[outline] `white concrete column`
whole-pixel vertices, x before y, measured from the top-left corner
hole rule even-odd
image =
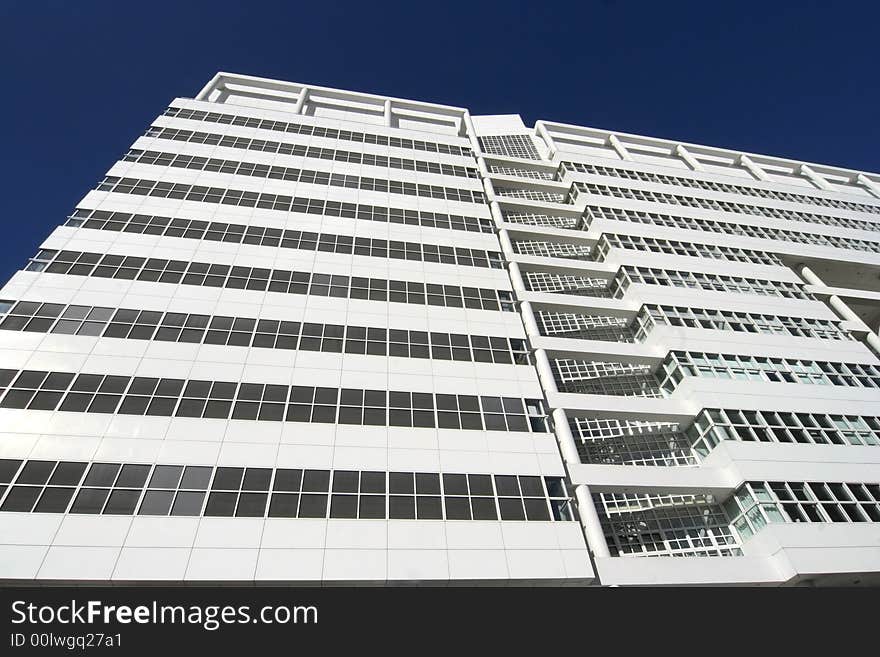
[[[595,558],[610,558],[610,553],[597,510],[589,486],[582,484],[575,487],[575,496],[577,501],[581,524],[590,550]]]
[[[566,462],[577,464],[581,463],[580,455],[577,449],[577,444],[570,427],[567,415],[564,409],[559,408],[553,410],[552,415],[553,422],[560,445],[560,450]]]
[[[611,147],[615,150],[622,160],[628,161],[632,161],[633,159],[625,147],[615,134],[611,134],[608,138],[608,142]]]
[[[489,199],[493,199],[497,196],[494,189],[494,185],[489,175],[487,170],[485,174],[482,174],[482,181],[484,192]],[[490,204],[493,203],[497,205],[497,201],[491,201]],[[485,162],[483,164],[484,168],[486,167]],[[499,216],[501,216],[500,213],[500,206],[499,209]],[[481,160],[484,158],[480,157],[479,159]]]
[[[679,157],[693,170],[698,171],[703,171],[704,169],[697,159],[693,157],[689,151],[679,144],[674,149],[675,154]]]
[[[296,102],[293,108],[293,113],[298,114],[302,114],[304,110],[306,102],[308,101],[309,91],[308,87],[303,87],[300,91]]]
[[[481,155],[476,158],[477,162],[478,169],[481,175],[485,178],[489,178],[491,174],[489,170],[484,157]]]
[[[611,557],[602,529],[600,519],[592,497],[591,491],[586,484],[576,485],[574,490],[581,522],[588,545],[595,559]],[[554,428],[563,458],[567,463],[580,464],[581,462],[574,437],[569,426],[568,419],[564,409],[555,409],[552,414]]]
[[[880,357],[880,338],[877,334],[872,331],[868,331],[865,336],[865,340],[869,347],[871,347],[876,354]]]
[[[846,305],[840,297],[836,295],[833,295],[828,298],[828,303],[832,308],[842,319],[864,325],[863,321]]]
[[[555,142],[547,129],[545,124],[541,121],[536,122],[536,131],[540,137],[544,140],[548,147],[549,151],[549,159],[551,159],[555,156],[557,149]]]
[[[874,194],[880,197],[880,184],[876,183],[863,174],[859,173],[856,178],[856,181],[865,187]]]
[[[740,165],[747,169],[756,179],[763,181],[769,180],[767,174],[747,156],[743,154],[739,156],[739,161]]]
[[[539,379],[547,395],[552,394],[558,394],[558,390],[550,361],[544,349],[535,349],[533,355],[536,368],[538,372]],[[574,453],[576,455],[576,449]]]
[[[499,231],[503,231],[505,222],[503,213],[497,200],[490,201],[490,211],[495,222],[496,227]]]
[[[210,95],[217,89],[223,85],[225,78],[218,72],[200,91],[196,96],[194,100],[205,101],[210,100]]]
[[[522,301],[520,304],[520,311],[527,337],[531,339],[541,337],[541,334],[532,305],[527,301]]]
[[[865,324],[857,314],[852,311],[838,295],[832,295],[828,297],[827,302],[832,309],[841,319],[852,322],[864,327],[864,340],[869,347],[880,357],[880,337]],[[827,287],[823,281],[806,265],[800,265],[797,270],[799,274],[804,280],[810,284],[818,286]]]
[[[384,124],[387,128],[392,126],[392,104],[390,99],[386,99],[384,102],[383,115],[384,113]]]
[[[830,186],[826,180],[820,176],[809,167],[806,165],[801,165],[799,170],[801,175],[812,182],[819,188],[825,190],[829,190]]]
[[[802,264],[797,267],[797,272],[805,282],[814,285],[825,287],[825,283],[808,267],[804,264]]]
[[[498,231],[498,237],[501,247],[503,255],[504,253],[505,258],[511,261],[515,259],[516,253],[514,249],[507,230],[503,230]]]
[[[471,147],[475,155],[480,152],[481,152],[475,128],[473,124],[472,119],[468,111],[466,109],[462,117],[462,122],[470,142],[471,142]]]
[[[514,291],[518,294],[528,292],[528,291],[521,273],[518,263],[514,261],[508,261],[508,271]]]

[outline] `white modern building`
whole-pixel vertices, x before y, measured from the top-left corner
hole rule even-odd
[[[471,116],[467,109],[219,72],[194,99],[177,98],[80,201],[0,292],[0,580],[21,583],[193,582],[278,584],[823,585],[880,583],[880,175],[545,121],[528,128],[517,115]]]

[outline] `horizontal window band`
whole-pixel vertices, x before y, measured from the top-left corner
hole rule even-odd
[[[729,184],[670,175],[653,173],[566,161],[562,161],[557,171],[557,180],[561,182],[563,177],[570,172],[574,172],[628,179],[660,184],[681,186],[761,198],[766,198],[783,201],[810,204],[818,206],[880,214],[880,206],[871,204],[853,202],[782,191],[764,189],[750,186]]]
[[[880,417],[766,410],[702,409],[687,431],[688,439],[696,452],[704,457],[722,441],[793,443],[831,445],[880,446]]]
[[[618,249],[741,262],[778,266],[782,266],[780,259],[774,254],[761,251],[694,242],[603,232],[599,236],[595,246],[549,241],[538,239],[521,239],[511,240],[514,252],[523,255],[560,258],[593,262],[606,262],[611,249]]]
[[[130,463],[0,459],[0,512],[165,516],[454,520],[517,521],[570,521],[578,518],[563,477],[533,475],[402,472],[181,465]]]
[[[317,323],[141,310],[23,301],[16,302],[0,300],[0,330],[5,330],[173,342],[403,357],[490,363],[529,364],[529,353],[525,339]]]
[[[662,226],[686,230],[732,235],[764,240],[775,240],[784,242],[816,245],[867,252],[880,253],[880,242],[873,242],[854,238],[833,236],[737,223],[697,218],[592,205],[585,207],[583,230],[588,230],[594,220],[619,221]],[[575,228],[567,225],[562,227]],[[515,218],[516,214],[509,217]]]
[[[78,209],[68,219],[64,225],[89,229],[164,236],[238,244],[245,244],[301,250],[341,253],[385,258],[432,262],[464,266],[503,269],[503,260],[500,252],[415,242],[409,242],[274,228],[250,225],[95,210]]]
[[[516,312],[513,295],[510,291],[358,277],[262,268],[258,268],[86,252],[42,250],[26,265],[26,271],[211,287],[341,298],[370,300],[497,311]]]
[[[272,120],[255,118],[225,113],[186,109],[172,106],[166,109],[163,115],[177,118],[285,132],[323,138],[380,145],[460,156],[473,156],[472,150],[468,147],[367,133]]]
[[[764,279],[755,279],[736,276],[645,267],[623,264],[611,280],[577,275],[543,271],[523,271],[523,279],[528,291],[544,292],[618,299],[623,298],[632,284],[640,284],[666,287],[700,289],[710,291],[730,292],[808,300],[815,300],[812,294],[805,292],[801,284]]]
[[[484,192],[434,185],[390,180],[347,174],[310,170],[196,156],[130,149],[121,161],[159,166],[281,180],[298,183],[304,183],[422,197],[443,199],[449,201],[480,204],[485,203]]]
[[[107,176],[97,187],[98,191],[176,199],[210,203],[267,209],[352,219],[376,221],[386,223],[395,223],[490,234],[495,234],[495,226],[491,219],[416,210],[408,210],[370,205],[246,191],[169,182]]]
[[[634,326],[636,341],[642,341],[648,332],[656,325],[664,325],[680,327],[767,334],[784,335],[822,339],[852,341],[856,339],[842,327],[841,321],[732,311],[651,304],[645,304],[637,315]]]
[[[668,354],[656,372],[656,377],[663,389],[669,393],[675,390],[686,377],[714,378],[724,380],[755,381],[777,383],[792,383],[806,385],[821,385],[858,388],[880,389],[880,366],[872,364],[729,354],[674,350]]]
[[[830,481],[789,481],[748,481],[741,485],[722,505],[732,525],[743,540],[747,540],[770,523],[880,523],[880,484]]]
[[[632,200],[668,204],[686,207],[719,211],[769,218],[781,219],[849,228],[869,231],[880,232],[880,222],[862,220],[761,206],[673,194],[647,191],[623,187],[575,182],[572,186],[569,195],[569,203],[574,203],[581,193],[609,197],[624,198]]]
[[[774,254],[762,251],[694,242],[689,242],[641,236],[624,235],[611,233],[603,233],[598,240],[596,247],[596,253],[597,261],[602,262],[612,248],[703,258],[718,259],[730,261],[776,266],[784,266],[780,259]]]
[[[420,172],[474,179],[480,178],[479,170],[474,167],[395,157],[297,144],[229,135],[155,126],[151,126],[145,133],[145,137],[192,143],[202,144],[309,158]]]
[[[617,298],[622,297],[631,284],[639,284],[751,294],[766,296],[775,296],[794,299],[816,300],[812,294],[804,291],[803,284],[776,280],[749,278],[738,276],[655,268],[630,265],[625,265],[620,268],[611,285],[613,295]]]
[[[542,400],[506,397],[305,386],[99,374],[0,369],[0,408],[148,416],[299,422],[380,426],[546,433],[545,411]]]

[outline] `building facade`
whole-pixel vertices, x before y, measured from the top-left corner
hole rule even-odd
[[[219,72],[194,99],[176,98],[0,291],[0,578],[8,582],[181,582],[625,585],[743,584],[768,585],[878,584],[880,575],[880,175],[544,121],[529,129],[517,115],[473,116],[466,109]]]

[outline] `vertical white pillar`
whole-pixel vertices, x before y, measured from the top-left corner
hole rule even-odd
[[[880,356],[880,338],[877,334],[872,331],[867,331],[865,338],[866,343],[870,346],[877,355]]]
[[[308,87],[303,87],[300,91],[296,102],[293,108],[293,113],[298,114],[303,114],[306,102],[308,101],[309,91]]]
[[[683,160],[692,170],[699,171],[703,171],[703,167],[699,162],[689,151],[679,144],[674,149],[675,154]]]
[[[538,338],[542,336],[533,309],[529,301],[522,301],[520,304],[520,311],[527,337],[532,338]]]
[[[471,143],[471,147],[475,155],[476,154],[480,153],[479,141],[476,134],[475,128],[473,124],[472,119],[468,111],[466,109],[462,117],[462,122],[468,137]]]
[[[481,160],[486,171],[485,173],[481,172],[484,191],[487,197],[493,200],[496,196],[493,183],[489,175],[485,162],[481,156],[478,160],[478,165]],[[497,201],[493,201],[489,203],[491,211],[491,205],[497,205]],[[499,214],[500,212],[500,206],[499,208]]]
[[[511,260],[508,264],[508,270],[514,290],[517,294],[524,293],[528,291],[525,285],[518,263]]]
[[[577,501],[581,524],[589,547],[595,558],[609,558],[610,554],[601,525],[600,519],[589,488],[586,484],[575,485],[575,496]],[[564,409],[558,408],[553,411],[552,415],[554,428],[564,460],[568,463],[577,464],[581,463],[575,440],[568,423],[568,419]]]
[[[490,173],[484,157],[481,155],[477,157],[477,165],[481,175],[485,178],[487,178],[491,175]]]
[[[622,160],[628,161],[632,161],[633,159],[623,144],[616,135],[612,134],[608,138],[609,145],[615,150]]]
[[[597,510],[589,486],[582,484],[575,487],[575,494],[578,504],[580,519],[590,550],[595,558],[610,558],[610,553]]]
[[[386,99],[384,102],[384,106],[383,110],[384,116],[384,124],[387,128],[392,126],[392,104],[390,99]]]
[[[509,261],[513,260],[516,254],[511,241],[507,230],[500,230],[498,233],[498,237],[504,256]]]
[[[806,165],[801,165],[799,171],[802,176],[808,179],[812,182],[819,188],[825,190],[829,190],[830,187],[827,181]]]
[[[545,123],[539,120],[536,124],[536,131],[540,137],[544,140],[548,147],[549,151],[549,158],[551,159],[555,156],[557,149],[555,142],[547,129]]]
[[[495,222],[496,228],[500,231],[505,230],[504,225],[505,221],[503,213],[499,204],[497,200],[490,201],[490,211]]]
[[[756,179],[763,181],[769,180],[766,173],[747,156],[743,154],[738,157],[740,165],[747,169]]]
[[[539,379],[547,395],[556,394],[559,392],[549,359],[544,349],[535,349],[533,353],[536,368],[538,372]]]

